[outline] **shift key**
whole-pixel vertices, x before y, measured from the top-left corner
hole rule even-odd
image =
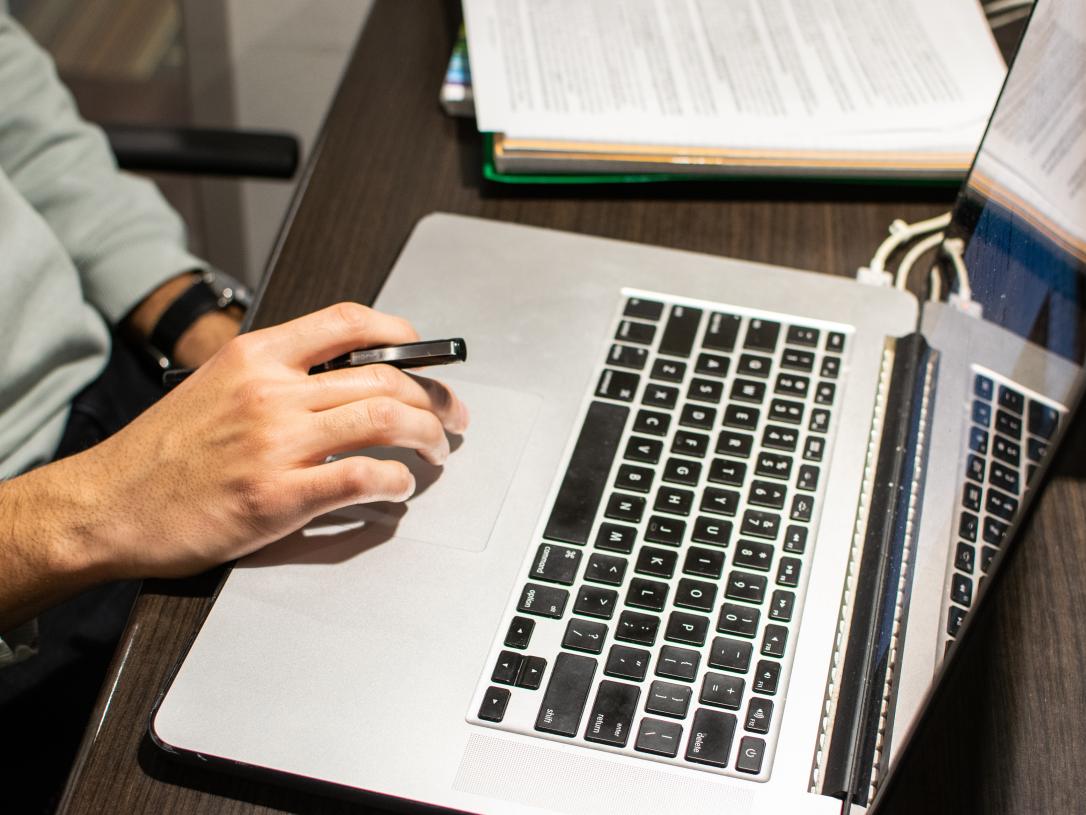
[[[536,720],[535,730],[570,737],[576,736],[592,683],[597,663],[593,658],[563,652],[558,655]]]

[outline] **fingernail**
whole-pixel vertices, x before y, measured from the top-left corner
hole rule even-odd
[[[416,488],[416,481],[413,474],[409,474],[409,484],[405,491],[394,500],[401,501],[405,501],[411,497],[414,493]]]

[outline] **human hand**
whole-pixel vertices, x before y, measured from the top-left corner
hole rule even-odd
[[[413,493],[414,479],[404,464],[358,456],[327,462],[330,455],[380,445],[411,447],[429,463],[441,465],[450,452],[446,432],[462,433],[468,425],[467,410],[450,390],[434,380],[410,375],[387,365],[375,365],[308,375],[309,367],[356,348],[416,341],[418,335],[406,321],[346,302],[278,326],[235,337],[182,384],[119,433],[92,449],[47,467],[75,493],[69,505],[81,518],[78,544],[88,567],[104,579],[186,575],[249,553],[305,524],[316,515],[355,503],[405,499]]]

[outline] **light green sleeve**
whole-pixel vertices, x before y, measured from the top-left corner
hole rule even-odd
[[[42,216],[70,256],[79,273],[85,299],[114,324],[164,280],[185,271],[204,268],[204,263],[186,252],[184,225],[152,184],[119,171],[102,131],[81,119],[71,97],[57,77],[51,60],[10,16],[0,11],[0,166],[21,195]]]

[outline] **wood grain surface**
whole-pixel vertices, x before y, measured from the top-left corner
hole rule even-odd
[[[436,99],[459,19],[457,4],[414,0],[378,0],[348,67],[276,250],[255,323],[262,327],[344,299],[371,301],[418,218],[441,210],[848,275],[868,259],[894,217],[916,220],[948,209],[954,194],[947,189],[817,184],[745,184],[703,183],[606,187],[520,188],[488,184],[481,179],[479,138],[472,123],[444,117]],[[925,726],[881,813],[956,812],[1086,812],[1086,625],[1081,613],[1086,577],[1086,515],[1082,477],[1070,466],[1045,499],[979,634],[965,644],[961,661],[937,700],[941,713]],[[152,746],[145,733],[152,706],[206,613],[219,572],[191,580],[147,584],[136,608],[84,742],[60,811],[67,813],[173,813],[364,812],[367,808],[178,763]]]

